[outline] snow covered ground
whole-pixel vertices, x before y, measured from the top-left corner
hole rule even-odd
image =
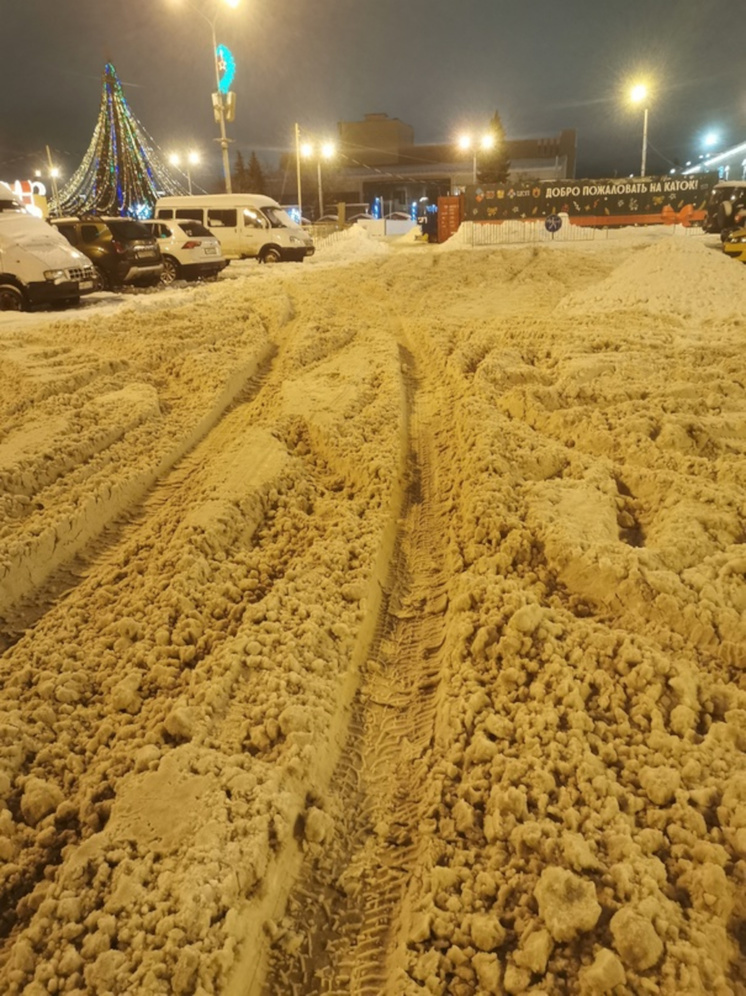
[[[609,233],[592,241],[471,248],[458,237],[442,246],[380,242],[355,229],[298,265],[231,264],[217,283],[141,294],[95,295],[74,313],[0,316],[0,884],[0,989],[15,994],[390,994],[633,994],[745,996],[746,968],[746,268],[725,257],[711,237],[662,228]]]

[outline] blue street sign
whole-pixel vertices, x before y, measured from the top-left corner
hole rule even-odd
[[[560,215],[552,214],[545,219],[545,227],[547,231],[553,233],[559,230],[562,225],[562,219]]]

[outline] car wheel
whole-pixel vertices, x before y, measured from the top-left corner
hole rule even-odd
[[[25,300],[23,294],[18,288],[11,284],[2,284],[0,287],[0,311],[23,311],[25,308]]]
[[[96,266],[94,275],[94,292],[110,290],[110,282],[107,275],[100,267]]]
[[[179,265],[175,259],[169,256],[163,256],[163,270],[159,281],[165,285],[169,285],[179,278]]]
[[[269,246],[262,250],[259,258],[261,262],[274,264],[281,261],[281,255],[279,249],[274,246]]]

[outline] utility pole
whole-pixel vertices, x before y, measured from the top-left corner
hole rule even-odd
[[[301,202],[302,198],[301,188],[300,141],[300,132],[299,125],[296,121],[295,126],[296,165],[297,179],[297,187],[298,209],[299,214],[298,225],[302,224],[302,206]]]

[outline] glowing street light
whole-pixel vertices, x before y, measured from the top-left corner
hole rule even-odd
[[[185,170],[187,178],[189,196],[192,194],[191,167],[200,162],[200,158],[198,153],[194,151],[190,151],[185,158]],[[182,161],[181,156],[177,153],[172,153],[169,157],[169,162],[174,166],[180,169]]]
[[[640,176],[644,177],[646,174],[646,157],[648,138],[648,105],[647,107],[649,92],[647,86],[643,83],[638,83],[632,87],[630,94],[630,98],[633,103],[637,104],[644,103],[644,109],[642,149]]]
[[[471,135],[465,134],[461,135],[458,139],[458,145],[461,150],[466,151],[472,151],[473,155],[473,183],[476,184],[477,180],[477,152],[478,148],[486,151],[495,147],[495,135],[490,132],[485,132],[477,142]]]
[[[49,174],[52,184],[53,198],[53,202],[55,206],[55,212],[59,212],[59,201],[57,181],[60,175],[60,171],[57,167],[53,165],[50,148],[47,144],[46,148]]]
[[[209,24],[211,30],[214,65],[217,90],[212,96],[215,118],[220,127],[220,136],[218,140],[221,146],[225,187],[227,194],[232,192],[229,156],[228,152],[229,142],[226,133],[226,121],[232,121],[235,111],[234,95],[228,91],[235,72],[235,66],[232,55],[224,45],[218,46],[216,35],[216,23],[223,6],[237,8],[241,0],[214,0],[215,6],[213,16],[209,17],[203,10],[190,0],[183,0],[187,6]]]
[[[299,151],[301,157],[306,158],[316,158],[317,166],[318,189],[319,217],[323,216],[324,210],[322,178],[321,165],[323,160],[328,160],[334,157],[336,152],[336,148],[332,142],[324,142],[316,144],[307,141],[300,144]]]

